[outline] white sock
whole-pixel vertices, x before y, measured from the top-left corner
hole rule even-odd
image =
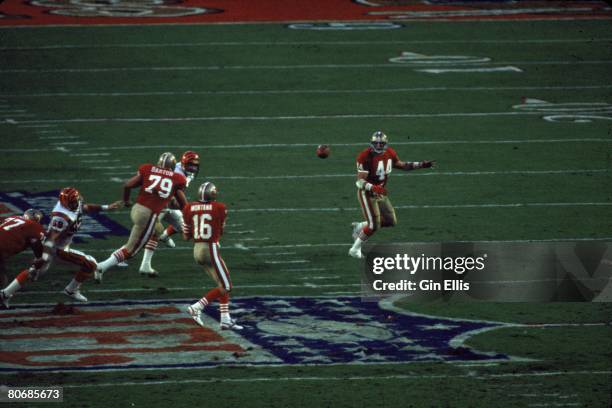
[[[106,271],[114,266],[116,266],[120,261],[113,255],[115,254],[111,254],[107,259],[102,262],[98,263],[98,269],[102,271],[102,272],[106,272]]]
[[[140,269],[152,269],[151,265],[151,261],[154,253],[156,251],[149,249],[145,248],[143,258],[141,264]]]
[[[159,240],[165,241],[169,236],[166,231],[165,229],[162,234],[159,236]]]
[[[202,311],[208,304],[208,300],[207,302],[206,298],[203,298],[191,305],[192,309],[199,311]]]
[[[77,279],[72,279],[70,283],[67,285],[65,289],[69,292],[73,293],[79,290],[81,283],[77,281],[75,280]]]
[[[221,303],[219,304],[220,312],[220,318],[221,322],[227,322],[231,321],[231,318],[229,312],[229,304],[227,303],[223,304]]]
[[[359,236],[355,241],[351,249],[356,250],[361,250],[362,245],[364,241],[363,242]]]
[[[14,279],[3,291],[7,297],[12,297],[21,287],[21,285],[17,279]]]

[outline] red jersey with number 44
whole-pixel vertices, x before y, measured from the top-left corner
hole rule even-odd
[[[186,180],[185,176],[175,172],[148,164],[144,164],[139,167],[138,172],[142,178],[142,184],[137,199],[138,203],[150,209],[156,214],[165,208],[174,195],[177,190],[184,190],[186,186]]]
[[[369,147],[362,151],[357,157],[357,171],[368,171],[367,182],[378,185],[385,186],[395,163],[399,160],[397,153],[393,149],[389,147],[381,154],[376,154],[371,147]]]
[[[0,257],[8,257],[14,255],[23,251],[38,241],[41,241],[44,237],[44,228],[38,223],[20,216],[11,216],[0,221]]]
[[[192,202],[187,205],[183,213],[185,228],[184,232],[196,242],[218,242],[223,233],[227,212],[226,205],[220,202],[213,201],[208,203],[198,202]]]

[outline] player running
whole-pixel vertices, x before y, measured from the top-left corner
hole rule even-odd
[[[387,195],[386,184],[389,176],[393,168],[408,171],[423,168],[431,168],[436,161],[406,162],[401,161],[394,149],[388,146],[388,137],[381,131],[376,131],[371,138],[371,146],[362,151],[357,157],[357,197],[366,221],[353,223],[353,236],[354,242],[349,251],[349,255],[355,258],[363,258],[361,250],[362,244],[380,228],[396,226],[397,221],[395,211]]]
[[[230,316],[229,309],[229,301],[232,284],[228,270],[219,252],[219,240],[223,233],[227,212],[225,204],[216,201],[217,190],[214,184],[210,182],[205,182],[199,187],[198,194],[199,201],[192,202],[187,205],[183,212],[185,223],[183,234],[185,240],[194,239],[194,259],[198,264],[203,266],[205,272],[215,280],[217,287],[211,290],[202,298],[187,308],[187,312],[200,326],[204,326],[201,316],[203,309],[217,298],[219,300],[220,314],[220,329],[243,330],[242,326],[238,325]]]
[[[49,269],[55,259],[79,266],[79,270],[71,281],[63,290],[64,294],[80,302],[87,302],[87,298],[79,291],[83,282],[91,276],[96,267],[96,260],[91,256],[70,248],[74,236],[80,228],[83,214],[96,213],[105,210],[112,210],[121,207],[122,203],[118,201],[108,205],[84,204],[82,196],[76,188],[66,187],[59,193],[59,199],[51,213],[51,220],[44,238],[42,254],[28,270],[24,270],[0,293],[0,297],[5,306],[8,307],[8,300],[29,280],[35,280]]]
[[[139,167],[136,175],[131,178],[124,184],[123,195],[123,201],[126,207],[132,206],[131,215],[133,226],[127,243],[113,253],[104,261],[99,263],[95,275],[96,282],[101,283],[104,272],[121,262],[134,256],[142,249],[149,240],[154,232],[159,214],[168,204],[172,198],[176,198],[179,207],[183,208],[187,203],[184,191],[186,184],[186,177],[174,171],[176,164],[176,158],[172,153],[166,152],[161,155],[157,165],[144,164]],[[131,190],[137,187],[141,187],[136,202],[133,206],[130,200]]]
[[[145,246],[143,258],[139,270],[141,274],[151,277],[158,276],[158,272],[152,267],[151,262],[155,251],[158,245],[158,240],[165,243],[169,247],[174,248],[175,244],[171,236],[177,232],[182,232],[183,228],[183,219],[182,212],[177,203],[174,199],[169,202],[168,207],[161,211],[155,228],[155,232]],[[181,157],[181,161],[175,165],[174,172],[185,176],[186,180],[186,189],[199,172],[200,160],[199,155],[193,151],[185,151]],[[167,221],[170,225],[164,230],[160,221]]]

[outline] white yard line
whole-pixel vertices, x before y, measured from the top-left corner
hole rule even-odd
[[[421,374],[408,375],[404,374],[390,375],[356,376],[343,376],[339,377],[327,376],[315,376],[281,377],[276,376],[268,377],[233,378],[222,377],[218,378],[198,378],[174,380],[155,380],[130,382],[126,381],[112,383],[63,384],[64,388],[72,388],[107,387],[176,384],[235,383],[268,382],[304,382],[308,381],[323,382],[329,382],[338,381],[342,382],[363,381],[406,380],[419,381],[417,380],[440,379],[456,379],[460,378],[484,380],[506,378],[520,378],[562,376],[590,376],[608,375],[612,374],[611,370],[602,370],[598,371],[590,370],[583,370],[579,371],[547,371],[516,373],[482,374],[441,374],[437,375]]]
[[[310,261],[308,260],[298,259],[300,260],[291,260],[271,261],[264,261],[265,264],[299,264],[310,263]]]
[[[39,139],[42,140],[54,140],[59,139],[63,140],[68,139],[77,139],[80,137],[78,136],[62,135],[60,136],[40,136]],[[42,132],[37,132],[40,133]]]
[[[254,95],[277,94],[340,94],[363,93],[395,93],[418,92],[446,92],[450,91],[481,92],[512,90],[522,90],[526,91],[547,90],[556,91],[606,89],[612,88],[612,85],[604,84],[600,85],[570,86],[509,86],[487,87],[478,86],[470,87],[422,87],[400,88],[356,89],[287,89],[281,90],[277,89],[263,90],[229,90],[223,91],[219,90],[157,91],[127,92],[116,91],[110,92],[49,92],[14,94],[6,94],[4,95],[15,98],[26,97],[24,98],[39,97],[121,97],[140,96],[215,95]]]
[[[171,47],[188,48],[192,47],[241,46],[271,46],[286,47],[307,45],[328,46],[340,46],[379,45],[426,44],[520,44],[577,43],[610,42],[612,38],[587,38],[581,39],[516,39],[512,40],[478,39],[460,40],[456,39],[438,40],[423,39],[419,40],[392,40],[370,41],[232,41],[228,41],[165,43],[127,43],[105,44],[61,44],[15,47],[0,47],[0,51],[27,50],[87,49],[110,48],[162,48]]]
[[[310,142],[308,143],[274,143],[252,144],[214,145],[149,145],[84,147],[81,151],[147,150],[172,149],[251,149],[260,148],[264,149],[277,148],[315,148],[317,143]],[[416,145],[444,145],[467,144],[537,144],[574,143],[586,143],[590,142],[597,143],[601,142],[612,143],[612,139],[608,138],[565,138],[563,139],[509,139],[487,140],[450,140],[397,142],[393,142],[393,146]],[[0,152],[48,152],[48,149],[24,148],[2,148]],[[335,143],[331,147],[349,147],[353,146],[365,148],[368,145],[361,142],[355,143]],[[106,153],[74,153],[73,156],[107,156],[112,153],[104,152]],[[552,170],[555,172],[561,172],[567,170]],[[588,169],[581,169],[577,171],[588,171]],[[230,177],[244,177],[242,176],[227,176]]]
[[[362,64],[304,64],[282,65],[220,65],[198,66],[151,66],[129,67],[85,68],[22,68],[4,69],[0,70],[1,74],[22,73],[93,73],[116,72],[157,72],[180,71],[212,71],[235,70],[280,70],[339,69],[376,69],[380,68],[391,69],[412,69],[419,64],[384,63],[380,64],[372,64],[364,63]],[[497,61],[486,64],[489,66],[502,65],[593,65],[612,64],[612,60],[576,60],[572,61],[564,60],[553,61],[547,60],[539,61]]]
[[[26,128],[46,128],[55,127],[58,125],[49,124],[46,124],[42,125],[19,125],[19,127]]]
[[[295,252],[268,252],[266,253],[258,253],[254,255],[259,256],[272,256],[289,255],[294,255],[297,253]]]

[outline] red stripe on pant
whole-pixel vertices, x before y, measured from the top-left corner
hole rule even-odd
[[[218,248],[216,243],[209,243],[209,251],[213,267],[218,278],[221,283],[226,291],[231,291],[232,287],[231,280],[228,272],[224,262],[218,254]]]

